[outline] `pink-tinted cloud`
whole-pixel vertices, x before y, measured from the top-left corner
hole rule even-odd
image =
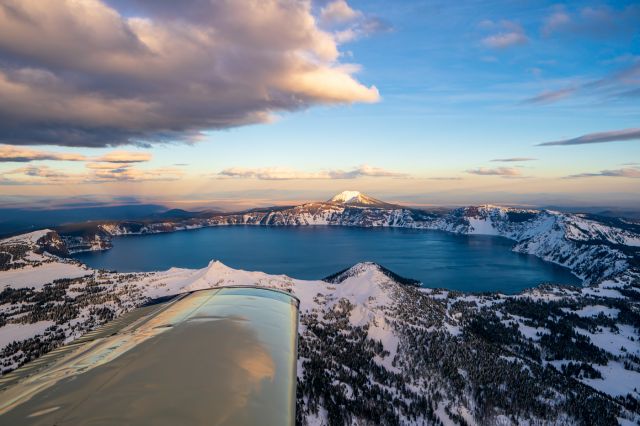
[[[294,111],[320,104],[338,104],[379,101],[376,86],[365,86],[354,77],[358,67],[340,63],[339,41],[335,35],[318,27],[311,2],[268,0],[225,0],[169,2],[138,0],[131,2],[91,0],[62,0],[52,3],[35,0],[7,0],[0,3],[0,120],[0,142],[16,145],[45,144],[98,147],[131,144],[146,145],[178,140],[195,141],[203,131],[266,122],[278,111]],[[134,17],[120,11],[136,10]]]
[[[118,163],[131,163],[146,162],[151,160],[153,154],[146,152],[116,151],[113,151],[100,157],[95,158],[92,160],[97,162]]]
[[[0,145],[0,162],[21,162],[44,161],[66,161],[81,162],[86,161],[110,163],[133,163],[146,162],[151,160],[152,154],[148,152],[118,151],[113,151],[101,156],[95,157],[90,157],[76,153],[54,152],[38,150],[24,147],[19,147],[8,145]]]
[[[352,9],[345,0],[334,0],[321,9],[320,18],[323,23],[328,25],[344,23],[352,21],[362,16],[362,12]]]
[[[4,145],[0,145],[0,162],[28,162],[40,160],[67,161],[84,161],[87,159],[84,155],[71,153],[60,153],[36,150],[27,148]]]
[[[354,179],[364,177],[386,177],[397,178],[408,177],[406,174],[394,172],[366,165],[362,165],[349,171],[337,170],[326,170],[314,172],[308,172],[287,168],[276,167],[268,168],[242,168],[236,167],[223,170],[216,176],[227,178],[237,178],[267,180],[319,180],[342,179]]]

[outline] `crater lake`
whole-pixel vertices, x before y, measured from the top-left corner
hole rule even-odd
[[[375,262],[405,277],[420,280],[424,286],[474,292],[494,291],[513,293],[548,282],[579,286],[580,280],[567,269],[532,256],[511,251],[514,242],[500,237],[476,235],[459,235],[438,231],[395,228],[365,228],[329,226],[283,227],[244,226],[222,226],[178,232],[114,237],[112,249],[106,251],[79,253],[72,256],[91,267],[124,272],[165,270],[172,267],[191,268],[203,268],[213,259],[233,268],[287,275],[298,279],[320,279],[363,261]]]

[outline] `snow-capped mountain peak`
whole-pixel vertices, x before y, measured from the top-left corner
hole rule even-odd
[[[390,205],[386,203],[364,194],[358,191],[348,190],[340,193],[331,198],[328,202],[330,203],[348,205],[371,206],[386,206]]]
[[[337,202],[346,203],[355,199],[356,199],[362,195],[359,191],[354,191],[348,190],[340,193],[331,198],[330,202]]]

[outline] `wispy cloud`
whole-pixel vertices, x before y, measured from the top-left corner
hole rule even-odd
[[[514,46],[528,43],[528,38],[520,24],[506,20],[496,24],[486,20],[482,25],[485,28],[497,28],[499,31],[483,38],[481,42],[484,46],[495,49],[503,49]]]
[[[536,144],[538,146],[551,146],[572,145],[576,145],[597,143],[616,142],[621,141],[640,140],[640,128],[631,128],[622,130],[592,133],[573,138]]]
[[[545,18],[544,23],[542,30],[542,33],[547,36],[567,26],[572,22],[571,18],[564,8],[561,7]]]
[[[555,102],[569,97],[575,93],[579,89],[572,87],[555,90],[545,91],[540,94],[527,99],[522,102],[525,104],[542,104]]]
[[[392,29],[391,25],[381,18],[367,15],[360,11],[354,9],[344,0],[333,0],[321,9],[319,19],[322,26],[332,31],[335,40],[339,43],[345,43],[377,33],[387,32]]]
[[[92,175],[87,176],[86,181],[91,183],[114,182],[130,182],[134,181],[138,182],[147,181],[168,181],[177,180],[184,176],[184,171],[179,169],[173,168],[139,169],[129,166],[114,167],[110,169],[106,168],[97,168]]]
[[[151,160],[153,154],[146,152],[115,151],[114,151],[99,157],[92,159],[97,162],[118,163],[133,163],[146,162]]]
[[[638,32],[638,22],[640,22],[640,6],[632,4],[618,9],[607,6],[585,7],[578,10],[570,10],[564,6],[556,6],[553,11],[545,19],[541,31],[544,36],[561,35],[577,35],[583,37],[609,39],[619,37],[629,37]]]
[[[86,172],[70,173],[43,165],[31,165],[10,170],[0,176],[0,185],[42,185],[122,182],[163,181],[177,180],[186,174],[183,170],[171,167],[144,169],[138,168],[135,163],[89,162],[86,166]]]
[[[268,168],[243,168],[237,167],[224,169],[215,176],[226,178],[237,178],[267,180],[320,180],[343,179],[354,179],[364,177],[382,177],[401,178],[408,177],[408,175],[366,165],[362,165],[349,171],[339,170],[328,170],[313,172],[307,172],[293,169],[276,167]]]
[[[9,172],[8,174],[22,174],[27,176],[58,180],[70,177],[68,173],[53,169],[47,166],[28,166],[22,168],[16,169]]]
[[[616,100],[640,97],[640,60],[634,60],[631,65],[626,66],[601,78],[589,80],[578,84],[573,84],[553,90],[545,91],[539,94],[524,100],[522,104],[544,104],[556,102],[574,96],[590,96],[606,100]]]
[[[604,170],[599,172],[591,173],[584,173],[566,176],[566,179],[580,178],[593,177],[613,177],[636,178],[640,178],[640,168],[620,168],[622,169]]]
[[[66,161],[81,162],[86,161],[116,163],[133,163],[146,162],[151,160],[153,154],[146,152],[120,151],[113,151],[101,156],[95,157],[91,157],[76,153],[71,153],[44,151],[23,147],[19,147],[8,145],[0,145],[0,162],[22,162],[45,161]]]
[[[484,176],[499,176],[509,178],[522,177],[521,171],[516,168],[505,167],[491,168],[480,167],[475,169],[470,169],[465,172],[472,174]]]
[[[317,105],[349,104],[356,102],[377,102],[380,97],[376,87],[363,85],[354,77],[359,67],[341,63],[340,37],[320,27],[312,1],[261,0],[258,7],[250,0],[220,0],[177,2],[135,1],[135,16],[131,16],[128,2],[100,0],[59,0],[54,6],[35,0],[5,0],[0,3],[0,123],[0,142],[16,145],[53,145],[99,147],[133,144],[144,146],[178,141],[193,142],[202,138],[202,132],[271,121],[274,113],[301,110]],[[378,29],[381,21],[368,17],[349,20],[361,14],[341,0],[324,12],[327,19],[342,19],[346,29],[360,36]]]
[[[496,162],[518,162],[533,161],[537,160],[537,158],[527,157],[513,157],[509,158],[505,158],[493,159],[489,161]]]
[[[86,157],[84,155],[69,153],[59,153],[44,151],[40,151],[27,148],[10,146],[11,145],[0,145],[0,162],[29,162],[39,160],[68,161],[86,161]]]

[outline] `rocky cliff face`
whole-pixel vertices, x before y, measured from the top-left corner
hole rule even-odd
[[[640,235],[632,230],[614,227],[576,215],[544,210],[529,210],[490,206],[481,206],[458,209],[436,221],[433,228],[464,234],[481,234],[502,236],[516,241],[513,250],[522,253],[531,254],[566,267],[587,283],[595,283],[623,272],[636,263],[640,249]]]

